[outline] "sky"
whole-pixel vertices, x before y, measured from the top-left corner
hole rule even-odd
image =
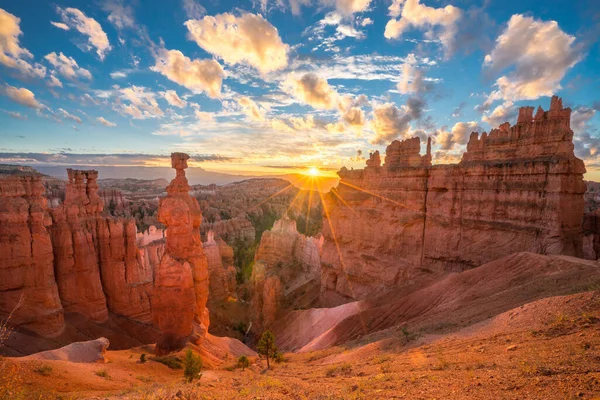
[[[459,162],[471,131],[484,132],[506,121],[515,123],[519,106],[530,105],[548,108],[551,95],[561,95],[565,106],[571,107],[576,155],[587,163],[587,179],[600,179],[600,48],[600,3],[596,0],[487,0],[269,0],[223,1],[216,0],[130,1],[108,0],[76,1],[0,0],[0,162],[33,165],[66,165],[169,166],[169,153],[179,151],[191,154],[190,164],[214,171],[253,175],[298,172],[314,166],[331,175],[342,166],[362,168],[370,151],[381,151],[393,140],[419,136],[423,143],[432,136],[434,163]]]

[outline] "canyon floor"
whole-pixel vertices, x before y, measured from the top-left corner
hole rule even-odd
[[[244,371],[232,368],[236,361],[232,359],[205,370],[200,381],[192,384],[184,383],[182,370],[175,370],[155,361],[138,362],[141,353],[150,353],[150,347],[106,352],[106,364],[78,364],[61,361],[30,361],[15,359],[5,366],[0,398],[19,398],[3,396],[10,385],[22,387],[24,398],[47,399],[429,399],[437,398],[470,399],[600,399],[600,292],[593,287],[589,292],[548,298],[529,303],[470,326],[451,332],[440,327],[439,332],[424,335],[396,327],[329,349],[305,353],[290,353],[285,355],[286,360],[267,370],[265,360],[252,359],[252,365]]]

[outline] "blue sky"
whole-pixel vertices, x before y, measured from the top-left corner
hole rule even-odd
[[[600,4],[595,0],[557,1],[377,0],[272,0],[236,1],[199,0],[124,2],[114,0],[55,2],[3,0],[0,9],[0,162],[43,164],[169,165],[166,155],[175,150],[192,153],[194,164],[210,170],[241,173],[278,173],[314,166],[333,171],[342,166],[361,167],[370,150],[383,150],[393,139],[433,137],[434,163],[458,162],[471,131],[486,131],[505,121],[515,122],[519,105],[549,106],[549,95],[558,94],[573,111],[572,127],[575,132],[576,154],[587,162],[590,180],[597,176],[600,116],[600,56],[597,39],[600,25]]]

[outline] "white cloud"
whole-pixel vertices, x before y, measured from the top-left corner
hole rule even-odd
[[[517,114],[517,109],[512,102],[506,102],[501,105],[497,106],[491,113],[488,113],[482,117],[482,120],[487,123],[493,128],[497,127],[501,124],[505,122],[510,122],[516,118]]]
[[[425,84],[422,71],[416,66],[417,60],[415,56],[412,53],[407,56],[405,61],[401,67],[401,78],[397,85],[398,91],[402,94],[407,94],[423,92],[427,89],[428,85]]]
[[[463,12],[459,8],[449,5],[442,8],[433,8],[420,3],[420,0],[393,0],[392,4],[389,8],[390,14],[393,18],[387,23],[384,34],[387,39],[398,39],[411,28],[426,30],[425,37],[428,39],[438,39],[446,49],[447,53],[452,51],[458,26],[458,22]]]
[[[371,25],[375,22],[370,18],[369,17],[365,18],[360,21],[360,25],[363,27],[365,27],[369,25]]]
[[[44,57],[51,65],[55,67],[56,71],[66,78],[72,80],[79,78],[92,79],[91,73],[86,69],[79,67],[76,61],[71,57],[67,57],[61,51],[58,56],[54,51]]]
[[[160,93],[169,104],[176,107],[181,108],[185,107],[187,103],[186,102],[186,101],[180,98],[177,93],[173,90],[165,90],[167,91],[160,92]]]
[[[343,121],[351,126],[356,127],[362,127],[365,122],[365,117],[364,112],[361,108],[357,107],[350,107],[344,113],[342,117]]]
[[[124,28],[135,28],[135,20],[133,16],[133,8],[129,5],[124,5],[122,1],[118,0],[108,0],[103,5],[103,9],[109,12],[108,20],[118,29],[120,30]]]
[[[307,73],[299,79],[292,75],[284,82],[284,88],[296,98],[302,102],[311,106],[314,108],[327,110],[334,109],[338,107],[339,94],[328,84],[327,80],[321,78],[313,73]]]
[[[89,50],[95,48],[97,54],[101,60],[104,60],[106,53],[110,51],[111,47],[107,36],[100,24],[95,19],[88,17],[81,11],[75,8],[65,8],[57,7],[57,11],[61,16],[63,23],[88,37],[89,47],[88,45]]]
[[[476,131],[478,132],[482,130],[482,129],[476,121],[471,121],[469,122],[459,122],[454,125],[450,131],[443,130],[437,133],[435,137],[435,140],[442,150],[452,150],[455,145],[464,145],[467,143],[471,133]]]
[[[387,103],[374,107],[373,111],[374,117],[371,123],[375,134],[371,141],[372,144],[386,144],[397,138],[403,138],[408,137],[411,131],[410,122],[421,117],[424,106],[424,102],[416,98],[409,98],[406,104],[398,108],[394,103]]]
[[[564,33],[555,21],[546,22],[516,14],[511,17],[505,30],[496,40],[496,44],[491,53],[485,56],[484,66],[488,68],[491,73],[512,69],[509,73],[498,78],[495,85],[498,89],[490,94],[490,101],[501,99],[507,101],[532,100],[544,96],[551,96],[561,89],[560,83],[567,71],[583,58],[580,48],[575,45],[575,37]]]
[[[57,22],[51,21],[50,23],[57,28],[67,31],[70,30],[69,26],[61,22]]]
[[[22,120],[24,121],[29,119],[28,118],[27,115],[24,115],[18,112],[16,112],[0,109],[0,110],[8,115],[12,118]]]
[[[183,6],[184,9],[188,18],[193,19],[199,19],[203,17],[206,13],[206,9],[200,4],[195,0],[182,0]]]
[[[28,77],[41,78],[46,75],[46,68],[39,64],[31,64],[25,59],[30,59],[34,57],[28,50],[19,46],[19,36],[23,33],[20,29],[20,19],[0,8],[0,64],[10,68],[18,70],[22,74]]]
[[[146,91],[146,88],[133,85],[128,88],[119,89],[120,96],[120,100],[129,104],[120,104],[120,111],[131,116],[135,119],[140,119],[157,118],[163,116],[164,112],[160,108],[155,98],[155,94],[151,92]]]
[[[79,124],[83,123],[82,122],[81,118],[78,117],[72,114],[61,108],[59,108],[58,111],[64,118],[77,122]]]
[[[229,13],[225,13],[214,16],[206,16],[200,20],[188,20],[185,24],[189,31],[190,37],[202,48],[208,52],[222,59],[225,63],[233,65],[240,63],[246,63],[256,68],[263,74],[281,69],[287,66],[289,46],[283,42],[276,28],[260,15],[246,13],[238,17]]]
[[[257,105],[253,100],[245,96],[238,99],[238,103],[242,108],[243,112],[253,121],[265,121],[265,110]]]
[[[96,120],[103,125],[109,127],[116,127],[116,123],[111,122],[107,120],[103,117],[98,117]]]
[[[57,78],[54,75],[50,75],[49,77],[49,81],[48,85],[51,87],[63,87],[62,82]]]
[[[351,14],[366,11],[371,1],[372,0],[319,0],[322,5],[328,6],[335,7],[336,11],[346,16],[353,15]]]
[[[217,61],[208,59],[204,60],[197,59],[193,60],[187,57],[181,52],[177,50],[171,50],[161,49],[158,53],[156,60],[156,64],[151,69],[162,74],[172,81],[177,83],[195,92],[206,92],[210,98],[220,98],[222,82],[224,75],[223,69]]]
[[[36,109],[40,109],[44,106],[38,102],[35,98],[34,93],[29,90],[25,88],[17,88],[9,85],[5,85],[1,90],[2,94],[8,97],[12,100],[19,104]]]

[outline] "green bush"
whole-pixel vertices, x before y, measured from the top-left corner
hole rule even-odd
[[[183,362],[184,368],[184,375],[188,383],[190,383],[195,379],[200,379],[202,375],[200,374],[202,367],[202,361],[200,356],[195,354],[192,349],[188,349],[185,354]]]
[[[145,363],[147,361],[146,356],[145,352],[144,354],[143,352],[140,356],[140,363]]]
[[[170,355],[171,356],[168,356],[152,357],[151,360],[154,361],[161,363],[172,369],[181,369],[183,368],[182,364],[182,360],[178,357]]]
[[[250,362],[248,358],[244,355],[243,355],[239,357],[237,363],[237,367],[242,369],[242,371],[246,368],[250,366]]]

